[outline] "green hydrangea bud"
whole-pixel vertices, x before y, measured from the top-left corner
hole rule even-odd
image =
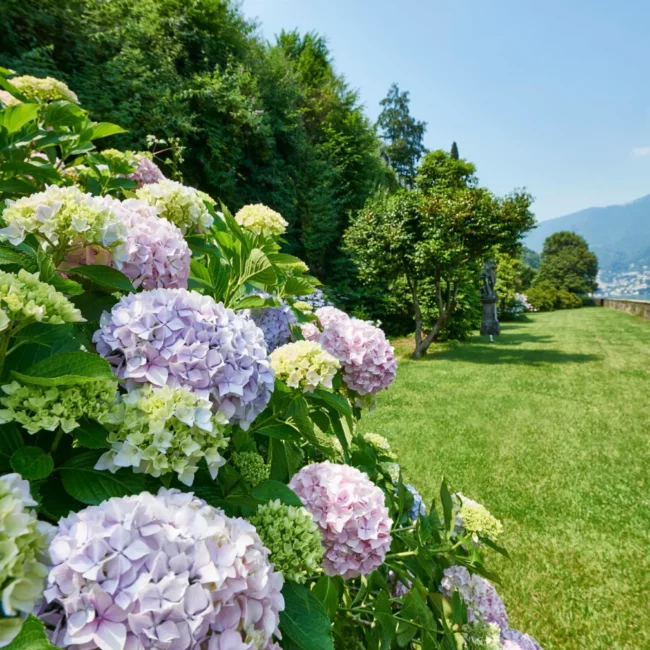
[[[0,403],[4,408],[0,410],[0,423],[17,422],[30,434],[35,434],[42,430],[53,431],[60,428],[67,434],[79,426],[79,420],[85,417],[100,421],[107,413],[110,405],[116,398],[117,382],[109,380],[98,380],[66,387],[62,386],[47,387],[35,385],[23,384],[16,381],[1,387],[5,395],[0,398]]]
[[[64,83],[51,77],[39,78],[27,75],[12,78],[10,82],[29,100],[41,103],[47,103],[59,100],[63,100],[77,104],[80,103],[75,93]]]
[[[122,395],[103,420],[110,432],[108,440],[112,448],[103,454],[95,468],[114,472],[123,467],[131,467],[156,477],[172,472],[176,473],[180,481],[187,485],[192,485],[199,461],[204,459],[213,479],[217,477],[218,469],[226,463],[220,452],[227,447],[228,439],[223,436],[227,420],[222,415],[213,413],[211,401],[186,388],[156,387],[149,384]]]
[[[378,455],[384,456],[394,460],[397,458],[391,448],[390,444],[385,437],[375,433],[364,433],[363,438],[366,443],[375,450]]]
[[[285,579],[304,584],[307,578],[319,570],[324,552],[320,530],[309,512],[303,507],[288,506],[276,500],[259,507],[256,514],[250,521],[254,525],[264,544],[270,550],[270,558],[276,569],[282,573]]]
[[[29,483],[16,474],[8,474],[0,477],[0,647],[4,647],[19,632],[21,619],[30,614],[42,598],[47,568],[43,562],[49,536],[54,528],[48,524],[37,520],[36,513],[28,508],[36,505],[30,494]]]
[[[452,499],[456,521],[454,534],[467,535],[471,536],[472,540],[476,545],[480,544],[480,537],[489,539],[493,542],[497,542],[503,531],[503,524],[487,510],[483,505],[464,496],[460,493],[452,495]]]
[[[270,465],[266,464],[263,457],[255,452],[235,452],[232,456],[232,460],[236,468],[238,469],[243,480],[252,487],[256,486],[263,481],[268,479],[270,474]]]
[[[30,319],[40,322],[54,324],[85,321],[80,311],[61,293],[49,284],[39,281],[37,272],[33,274],[22,269],[16,274],[0,271],[0,331],[5,330],[14,321],[23,321]]]
[[[501,642],[501,628],[495,623],[485,623],[477,621],[463,626],[463,636],[466,641],[468,650],[503,650],[503,646]]]

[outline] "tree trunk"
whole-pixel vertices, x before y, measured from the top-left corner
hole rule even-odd
[[[422,355],[422,320],[423,322],[416,285],[414,281],[412,281],[407,277],[408,284],[411,291],[414,309],[415,331],[415,347],[412,357],[418,360]]]
[[[419,358],[426,353],[429,347],[437,338],[442,330],[453,314],[457,305],[458,283],[457,281],[450,286],[448,282],[447,300],[443,302],[440,278],[436,276],[436,293],[439,309],[439,316],[433,328],[425,338],[421,341],[418,347],[416,339],[416,352],[420,353],[418,357],[414,352],[414,358]]]

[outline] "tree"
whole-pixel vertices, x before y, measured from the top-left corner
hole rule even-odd
[[[451,158],[457,160],[459,159],[459,153],[457,143],[454,141],[452,144],[450,154]]]
[[[476,186],[478,181],[475,175],[476,169],[474,164],[464,159],[454,158],[452,154],[440,149],[428,153],[424,156],[417,171],[416,184],[419,189],[426,192],[437,191],[449,191]]]
[[[413,182],[416,170],[416,166],[420,158],[427,151],[422,141],[426,130],[426,122],[418,121],[411,116],[409,107],[410,101],[408,91],[400,92],[398,85],[394,83],[391,86],[387,95],[380,103],[382,110],[379,116],[377,124],[382,133],[382,137],[386,144],[386,151],[391,165],[398,175],[401,178],[409,184]]]
[[[563,231],[550,235],[544,242],[539,273],[536,284],[547,283],[560,290],[564,290],[577,294],[587,294],[596,290],[598,286],[596,280],[598,269],[598,261],[596,255],[588,249],[588,245],[585,239],[573,232]]]
[[[415,358],[421,357],[438,337],[442,329],[453,315],[458,303],[459,290],[464,282],[476,281],[478,273],[477,265],[495,246],[506,252],[515,252],[523,233],[532,228],[534,221],[530,208],[532,197],[524,191],[517,191],[504,198],[497,198],[485,188],[469,186],[462,188],[429,190],[401,190],[392,196],[382,193],[372,199],[352,222],[345,236],[345,244],[352,254],[362,280],[371,283],[377,278],[406,283],[412,304],[415,328]],[[427,286],[431,286],[436,308],[436,321],[427,324],[428,315],[425,308]]]

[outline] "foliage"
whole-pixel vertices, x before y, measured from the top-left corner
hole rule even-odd
[[[445,481],[429,510],[415,500],[416,489],[405,485],[391,451],[375,437],[359,435],[357,425],[366,408],[394,381],[396,366],[393,350],[380,328],[342,313],[329,322],[322,307],[313,314],[295,306],[319,284],[300,259],[281,250],[281,215],[272,214],[273,228],[234,218],[224,203],[177,181],[161,182],[155,173],[129,179],[134,170],[130,153],[98,154],[94,140],[122,130],[109,123],[96,123],[74,102],[31,103],[3,76],[1,86],[21,103],[0,110],[0,169],[8,219],[15,213],[14,197],[25,196],[25,229],[0,231],[0,263],[6,288],[0,308],[0,384],[4,394],[0,428],[0,472],[19,472],[28,483],[9,473],[10,491],[21,502],[0,513],[13,525],[12,513],[29,507],[29,544],[46,521],[55,524],[53,542],[12,552],[17,561],[2,584],[2,642],[12,650],[49,645],[156,648],[173,639],[189,650],[213,645],[271,650],[280,632],[286,648],[328,650],[351,641],[372,649],[458,648],[469,614],[459,595],[442,593],[442,573],[451,566],[464,566],[474,575],[492,576],[484,564],[488,549],[506,553],[494,544],[483,513],[458,529],[452,497]],[[124,246],[120,217],[128,205],[132,219],[170,219],[180,226],[193,258],[178,257],[179,274],[158,276],[155,288],[137,287],[118,269],[143,255],[142,247]],[[248,311],[291,309],[290,343],[270,357],[264,335]],[[317,540],[301,505],[309,509],[333,550],[319,566]],[[324,466],[333,482],[324,495],[300,478]],[[476,201],[505,210],[506,206],[483,191]],[[304,342],[300,325],[310,325],[319,342]],[[258,522],[270,545],[266,549],[251,522]],[[396,595],[388,584],[398,578],[404,588]],[[156,203],[160,216],[151,216],[147,200]],[[293,534],[291,553],[280,538]],[[36,157],[39,165],[15,164]],[[71,267],[70,255],[84,251]],[[329,348],[343,367],[323,352]],[[41,623],[26,615],[37,610]]]
[[[527,293],[535,276],[533,269],[518,256],[496,251],[493,256],[497,263],[496,274],[497,279],[496,288],[498,299],[497,307],[500,320],[514,320],[522,316],[518,305],[521,301],[518,296]]]
[[[497,198],[486,189],[478,187],[473,174],[474,166],[461,159],[456,161],[444,152],[438,151],[426,156],[418,177],[423,179],[424,189],[402,190],[390,196],[382,192],[373,197],[356,217],[345,235],[346,246],[353,256],[361,280],[370,283],[377,277],[397,288],[399,280],[406,285],[415,320],[416,358],[424,354],[432,342],[438,340],[441,332],[456,310],[461,287],[474,287],[478,275],[477,264],[495,247],[505,252],[514,252],[523,233],[533,226],[533,218],[529,209],[532,199],[525,191],[517,191],[503,198]],[[432,301],[430,296],[434,296],[437,310],[434,323],[429,306]]]
[[[481,502],[504,523],[503,539],[513,560],[500,557],[491,565],[502,576],[497,588],[507,606],[511,625],[535,636],[546,650],[621,650],[650,647],[650,611],[644,598],[621,599],[621,576],[626,593],[644,594],[649,576],[637,568],[647,546],[650,510],[639,506],[647,492],[650,451],[647,442],[650,407],[647,398],[650,358],[650,323],[609,308],[588,308],[530,314],[526,323],[502,323],[502,334],[493,345],[477,335],[468,344],[441,346],[425,360],[412,362],[404,348],[396,382],[380,401],[378,408],[360,421],[360,430],[380,433],[388,438],[402,465],[405,480],[415,484],[427,503],[438,494],[440,476],[447,476],[453,488]]]
[[[136,150],[151,148],[167,176],[208,192],[236,210],[247,204],[263,203],[279,211],[290,224],[287,236],[290,252],[302,255],[315,273],[332,283],[349,275],[350,267],[339,251],[341,237],[350,216],[380,184],[394,184],[394,176],[380,158],[380,143],[358,97],[341,76],[335,73],[325,40],[315,34],[282,33],[275,44],[265,44],[235,2],[228,0],[199,0],[190,4],[176,0],[156,0],[96,2],[92,0],[45,0],[34,4],[11,2],[0,5],[3,38],[0,43],[0,64],[22,73],[54,76],[65,81],[94,115],[108,122],[127,125],[129,130],[111,139],[112,146]],[[113,176],[112,184],[126,182]],[[52,173],[47,166],[40,173]]]
[[[583,302],[581,298],[575,294],[564,289],[558,289],[547,281],[542,281],[537,283],[527,290],[527,297],[530,303],[539,311],[551,311],[555,309],[569,309],[578,308],[583,306]]]
[[[596,277],[598,272],[598,261],[596,255],[589,250],[587,243],[582,237],[572,232],[565,231],[551,234],[545,241],[541,257],[540,271],[537,279],[537,283],[547,283],[559,290],[564,290],[577,294],[589,294],[597,289]]]
[[[416,167],[420,158],[426,151],[423,140],[427,124],[414,118],[410,114],[410,100],[408,91],[400,92],[398,85],[394,83],[390,88],[387,95],[380,103],[382,109],[377,123],[382,133],[382,137],[385,143],[385,152],[392,167],[403,181],[410,185],[415,180]]]
[[[522,262],[532,268],[533,270],[538,271],[541,263],[541,255],[535,251],[523,245],[521,258]]]

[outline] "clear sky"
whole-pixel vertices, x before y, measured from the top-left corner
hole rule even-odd
[[[245,15],[259,18],[261,33],[270,40],[282,29],[314,30],[327,37],[336,67],[358,91],[369,115],[376,120],[380,101],[393,81],[411,93],[411,113],[429,124],[425,143],[429,149],[448,148],[455,139],[461,154],[477,164],[480,182],[499,194],[523,186],[536,197],[535,212],[539,220],[560,216],[588,207],[628,202],[650,192],[650,0],[337,0],[243,0]]]

